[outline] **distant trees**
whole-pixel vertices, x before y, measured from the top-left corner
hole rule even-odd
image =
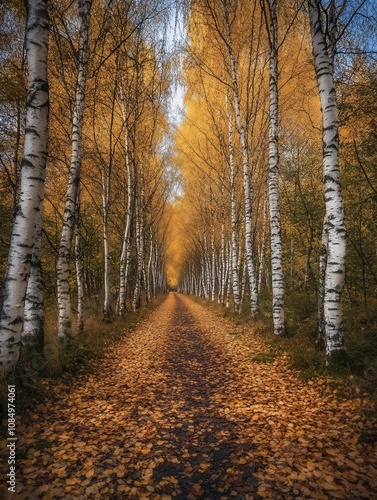
[[[356,30],[368,19],[372,5],[368,2],[310,0],[300,7],[294,2],[283,3],[270,0],[258,3],[200,0],[192,3],[189,28],[190,40],[186,69],[187,93],[187,117],[177,133],[178,159],[186,184],[185,195],[181,202],[198,222],[192,244],[183,249],[181,284],[179,289],[208,297],[209,268],[198,263],[214,259],[216,268],[221,269],[225,247],[229,252],[225,294],[233,300],[225,302],[239,312],[243,303],[255,317],[260,303],[258,293],[271,298],[275,334],[285,332],[284,289],[302,289],[317,296],[319,344],[324,345],[328,359],[344,356],[344,337],[341,302],[345,283],[348,289],[356,274],[361,273],[364,299],[367,301],[366,276],[375,276],[363,240],[368,234],[366,221],[368,210],[358,208],[359,221],[349,216],[353,229],[348,238],[352,253],[361,264],[357,271],[353,264],[347,274],[345,268],[346,246],[346,218],[344,214],[340,177],[342,166],[351,161],[372,193],[375,188],[367,163],[359,156],[357,144],[348,139],[340,150],[338,135],[337,94],[342,94],[344,110],[349,111],[353,70],[344,70],[353,58],[372,68],[362,50],[347,33],[354,25]],[[193,188],[195,175],[206,178],[208,185],[215,177],[218,181],[210,194],[207,188]],[[206,208],[213,204],[213,199],[226,218],[222,220]],[[208,239],[210,227],[214,227],[215,252],[210,253]],[[218,271],[216,281],[216,292],[220,300],[225,295]],[[343,123],[343,134],[348,135],[351,113],[346,113],[347,121]],[[350,173],[348,169],[341,173],[347,186]],[[270,229],[265,226],[266,208],[270,214]],[[266,231],[272,242],[269,250],[266,246]],[[321,142],[324,146],[323,155],[319,154]],[[320,197],[323,182],[324,204]],[[239,174],[243,164],[243,184]],[[318,82],[319,94],[314,90]],[[231,177],[225,175],[227,167]],[[269,257],[272,265],[266,265]]]
[[[105,6],[96,0],[78,0],[74,2],[51,2],[48,22],[47,1],[31,0],[28,4],[28,27],[26,38],[29,80],[25,135],[25,152],[19,185],[18,151],[22,142],[22,84],[11,106],[14,119],[7,143],[1,142],[1,183],[9,213],[19,197],[1,303],[0,357],[4,373],[12,371],[18,360],[22,343],[43,356],[43,305],[41,295],[44,288],[49,290],[49,303],[55,292],[59,308],[58,337],[68,339],[74,334],[72,326],[76,324],[77,332],[83,333],[85,312],[89,301],[102,302],[104,320],[111,320],[116,304],[121,317],[127,307],[138,308],[166,289],[165,254],[166,225],[165,207],[170,187],[164,175],[167,157],[161,145],[167,126],[165,106],[169,88],[169,69],[164,39],[165,6],[158,2],[117,2]],[[48,107],[47,80],[50,85],[50,138],[47,144],[47,125]],[[42,217],[43,191],[46,161],[48,165],[46,181],[46,200]],[[0,111],[1,124],[8,105],[2,99]],[[49,69],[47,74],[47,48],[51,25]],[[9,20],[1,8],[0,21],[5,25]],[[16,62],[22,73],[22,49]],[[14,6],[14,23],[21,13]],[[5,82],[0,82],[2,95],[6,93]]]

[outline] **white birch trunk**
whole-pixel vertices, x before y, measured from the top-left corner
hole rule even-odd
[[[215,301],[216,283],[216,259],[215,244],[214,225],[212,226],[211,237],[211,301],[213,302]]]
[[[136,311],[140,306],[141,281],[142,265],[142,260],[141,262],[142,254],[142,243],[141,238],[140,209],[139,202],[137,198],[136,199],[135,208],[136,206],[135,215],[136,221],[135,225],[136,237],[137,264],[135,279],[135,284],[133,297],[132,304],[133,310]]]
[[[262,236],[260,245],[259,258],[258,281],[258,293],[260,293],[261,292],[263,276],[264,272],[265,264],[265,253],[266,243],[267,209],[267,199],[265,199],[264,206],[264,212],[263,225]]]
[[[81,232],[80,209],[80,190],[79,188],[78,197],[78,205],[76,214],[75,235],[75,261],[76,275],[77,297],[77,314],[76,331],[77,335],[82,334],[84,329],[84,285],[83,264],[83,260],[81,244]]]
[[[152,287],[152,277],[153,255],[154,251],[153,238],[153,231],[151,226],[149,229],[149,236],[150,240],[149,249],[149,255],[147,269],[145,282],[146,290],[146,297],[147,303],[151,302],[152,298],[152,292],[153,294]]]
[[[325,280],[327,263],[328,245],[328,236],[326,216],[323,223],[322,236],[321,247],[319,259],[319,278],[318,301],[318,309],[317,313],[318,327],[318,341],[320,348],[325,348],[326,343],[325,342],[326,337],[325,330],[324,300],[325,298]]]
[[[7,265],[1,290],[0,305],[0,373],[9,373],[14,369],[19,359],[21,344],[21,335],[24,313],[24,304],[27,285],[30,272],[35,241],[36,228],[43,201],[45,176],[48,142],[48,129],[49,95],[47,77],[47,67],[49,24],[47,4],[47,0],[28,0],[26,4],[27,12],[26,36],[25,40],[28,69],[28,83],[25,124],[24,154],[21,167],[21,177],[20,196],[14,220]]]
[[[245,222],[245,249],[247,266],[250,288],[250,295],[251,315],[254,319],[259,313],[259,307],[257,285],[254,260],[253,255],[252,228],[252,194],[249,176],[249,155],[245,127],[242,118],[239,93],[235,58],[234,54],[227,9],[225,0],[222,0],[226,31],[227,46],[229,56],[232,80],[233,94],[237,127],[240,138],[243,162],[243,175]]]
[[[104,171],[102,171],[102,216],[103,238],[104,272],[104,288],[103,311],[103,317],[104,321],[110,321],[110,292],[109,269],[109,253],[108,230],[109,194],[109,176],[106,175]]]
[[[309,14],[315,66],[322,111],[323,165],[323,177],[328,245],[327,264],[325,274],[324,305],[324,311],[326,354],[329,357],[345,351],[342,311],[342,295],[345,277],[346,233],[343,204],[341,190],[338,152],[339,148],[337,104],[333,73],[333,61],[321,23],[321,6],[319,0],[308,0]]]
[[[145,184],[143,166],[141,163],[140,168],[140,180],[141,184],[140,191],[140,200],[136,199],[136,230],[137,252],[137,260],[136,279],[133,300],[133,310],[140,308],[141,290],[141,284],[144,266],[144,226],[145,222],[144,218],[145,204]]]
[[[225,284],[226,274],[226,269],[225,240],[225,221],[224,206],[222,210],[221,234],[220,263],[220,275],[219,279],[220,287],[219,285],[218,304],[224,305]]]
[[[44,315],[43,292],[43,287],[41,261],[42,225],[42,205],[38,215],[36,226],[35,242],[33,252],[33,256],[29,280],[28,281],[25,299],[24,316],[23,330],[21,336],[22,346],[28,346],[31,356],[36,358],[36,363],[33,363],[34,367],[38,370],[43,362],[44,338]]]
[[[91,7],[92,0],[78,0],[79,34],[78,71],[76,88],[75,107],[73,116],[71,137],[72,143],[71,160],[63,221],[63,225],[59,249],[57,265],[57,293],[59,313],[58,328],[58,337],[63,339],[72,337],[71,324],[71,303],[69,279],[71,274],[70,270],[71,250],[75,220],[75,215],[77,195],[80,179],[80,174],[82,159],[82,134],[85,100],[85,93],[89,54],[89,48],[88,44]]]
[[[120,261],[120,274],[118,309],[118,314],[121,318],[124,316],[126,300],[126,296],[128,273],[130,263],[131,251],[131,227],[135,204],[134,187],[132,175],[129,146],[129,140],[127,124],[127,118],[122,90],[121,88],[121,108],[125,131],[124,139],[125,157],[127,180],[127,203],[126,222],[123,237]]]
[[[270,72],[269,89],[270,95],[269,130],[269,191],[271,254],[272,303],[273,322],[275,335],[280,335],[285,333],[284,305],[284,282],[282,260],[281,223],[280,217],[279,194],[279,167],[278,144],[278,27],[276,7],[276,0],[269,0],[270,12]]]
[[[229,157],[230,179],[231,214],[231,244],[232,248],[231,253],[231,270],[233,294],[234,306],[235,312],[240,313],[241,311],[241,299],[240,295],[239,272],[237,256],[238,250],[237,214],[236,199],[236,177],[234,160],[233,137],[233,131],[232,118],[230,112],[227,113],[228,125],[228,145]]]
[[[231,244],[229,244],[228,251],[228,257],[227,274],[227,278],[228,284],[226,294],[226,308],[229,308],[230,306],[231,284],[232,279],[231,276],[233,252]]]

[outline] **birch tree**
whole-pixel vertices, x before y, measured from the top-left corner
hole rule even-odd
[[[241,302],[239,278],[239,272],[237,256],[238,250],[238,235],[237,218],[236,195],[236,171],[234,159],[233,136],[233,119],[229,110],[227,110],[228,128],[229,167],[230,187],[231,209],[231,272],[233,293],[234,307],[237,313],[241,313]]]
[[[89,54],[89,28],[92,0],[78,0],[78,14],[79,43],[78,52],[78,69],[74,112],[72,122],[72,130],[71,134],[72,142],[71,161],[69,173],[65,207],[63,218],[63,227],[60,241],[57,265],[57,293],[59,313],[58,328],[58,338],[71,338],[71,307],[70,286],[69,282],[71,273],[70,267],[72,242],[76,217],[76,206],[82,159],[82,135],[85,101],[85,94]]]
[[[279,194],[279,165],[278,142],[278,20],[277,15],[276,0],[269,0],[268,7],[264,3],[264,11],[266,15],[266,20],[270,51],[270,64],[269,87],[270,94],[269,117],[269,176],[268,180],[269,192],[271,255],[272,301],[272,306],[274,330],[275,335],[279,335],[285,333],[284,308],[284,283],[282,259],[281,222],[280,217]]]
[[[123,95],[122,88],[121,90],[121,109],[124,126],[124,140],[125,160],[127,183],[127,201],[126,218],[122,241],[120,261],[119,278],[118,316],[123,317],[125,311],[126,297],[126,288],[130,264],[131,248],[131,226],[134,213],[135,201],[135,194],[134,181],[135,177],[134,164],[131,164],[130,149],[128,115],[126,111],[126,104]]]
[[[252,191],[250,179],[250,173],[249,156],[247,136],[247,128],[242,117],[238,78],[236,66],[236,60],[233,48],[233,43],[229,13],[226,0],[222,0],[222,5],[225,28],[225,37],[227,49],[229,57],[233,94],[236,122],[241,144],[242,151],[243,173],[244,197],[244,213],[245,235],[245,246],[246,260],[250,289],[250,298],[251,314],[253,318],[259,314],[259,306],[257,284],[253,251],[252,222]]]
[[[48,141],[48,129],[49,95],[47,77],[47,67],[49,24],[47,0],[28,0],[26,4],[27,10],[27,20],[25,41],[28,70],[28,84],[25,123],[25,131],[24,152],[21,168],[21,184],[19,202],[16,210],[7,266],[1,290],[0,305],[0,369],[2,373],[11,372],[15,367],[19,358],[21,346],[21,335],[24,313],[24,304],[27,285],[31,269],[38,218],[42,209]]]
[[[324,295],[323,300],[325,335],[325,348],[327,357],[340,356],[345,351],[342,306],[342,297],[345,275],[346,239],[346,232],[340,179],[339,160],[338,114],[336,94],[334,83],[334,63],[336,24],[335,2],[331,0],[326,14],[327,18],[327,27],[323,26],[323,7],[320,0],[308,0],[308,7],[312,40],[314,60],[322,112],[323,166],[323,181],[325,201],[325,215],[327,256],[324,283]]]
[[[44,315],[43,288],[41,255],[42,239],[42,207],[41,205],[36,223],[33,253],[30,272],[25,299],[24,316],[23,328],[21,336],[22,345],[28,347],[31,360],[38,371],[44,361]]]

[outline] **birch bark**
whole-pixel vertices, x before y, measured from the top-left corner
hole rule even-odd
[[[285,334],[284,304],[284,282],[282,260],[281,223],[280,217],[279,194],[279,166],[278,143],[278,24],[277,17],[276,0],[269,0],[270,22],[269,34],[270,52],[270,73],[269,86],[270,98],[269,121],[269,196],[271,239],[271,267],[272,289],[272,307],[274,331],[275,335]]]
[[[104,321],[110,321],[110,291],[109,268],[109,247],[108,230],[110,185],[110,172],[104,172],[104,169],[102,172],[102,211],[103,241],[104,263],[104,289],[103,312],[103,317]]]
[[[75,261],[76,275],[77,297],[77,314],[76,331],[77,335],[82,334],[84,329],[84,281],[83,260],[83,256],[81,240],[81,223],[80,204],[81,190],[79,186],[77,196],[76,218],[75,225]]]
[[[47,0],[28,0],[26,4],[27,10],[27,20],[25,40],[28,69],[28,83],[25,123],[24,155],[21,166],[21,181],[19,202],[16,211],[10,245],[8,260],[4,279],[2,284],[0,302],[0,373],[10,373],[15,367],[19,358],[21,346],[21,333],[24,314],[24,302],[32,261],[38,218],[41,212],[44,194],[45,171],[47,157],[48,135],[49,94],[47,78],[47,67],[49,24]]]
[[[141,298],[141,284],[144,267],[144,248],[145,214],[145,184],[143,166],[141,163],[140,168],[140,198],[136,197],[136,224],[137,258],[136,278],[133,299],[132,305],[134,311],[140,308]]]
[[[257,284],[255,272],[255,266],[253,254],[252,229],[252,192],[250,183],[249,162],[249,157],[246,132],[242,117],[239,92],[236,63],[233,47],[233,43],[227,9],[226,1],[222,0],[224,18],[225,22],[226,36],[226,40],[230,64],[232,81],[233,95],[236,117],[237,128],[240,138],[242,151],[243,167],[244,203],[245,217],[245,247],[246,259],[250,288],[250,297],[251,315],[254,319],[259,313],[259,306]]]
[[[119,284],[118,315],[123,318],[126,306],[126,291],[131,252],[131,225],[134,212],[135,200],[134,179],[132,173],[129,145],[129,134],[127,118],[126,106],[122,88],[120,88],[121,106],[122,117],[124,125],[124,141],[125,157],[127,184],[127,205],[125,229],[124,228],[121,255],[120,257]]]
[[[44,360],[44,315],[43,292],[42,270],[41,263],[42,225],[42,206],[37,215],[35,239],[31,269],[26,291],[24,313],[24,320],[21,338],[23,346],[28,346],[32,360],[32,365],[35,369],[39,370]]]
[[[89,47],[88,43],[91,8],[92,0],[78,0],[79,36],[78,71],[76,90],[74,115],[73,116],[71,138],[72,142],[71,161],[69,173],[65,207],[63,218],[63,225],[57,261],[57,293],[59,313],[58,328],[58,337],[63,339],[72,337],[71,324],[71,304],[69,278],[71,273],[70,268],[71,250],[75,221],[75,217],[77,194],[79,184],[82,159],[82,134],[85,100],[86,79],[87,75],[89,54]]]
[[[346,232],[340,179],[339,160],[338,154],[339,148],[337,103],[334,82],[333,55],[335,47],[329,45],[322,25],[320,0],[308,0],[309,15],[315,67],[322,111],[323,167],[323,178],[327,232],[327,263],[325,272],[324,299],[325,347],[327,357],[341,355],[345,350],[342,311],[342,294],[344,286],[345,272],[346,242]],[[333,21],[331,18],[328,22],[330,26]]]
[[[318,300],[318,309],[317,313],[318,327],[318,343],[321,349],[325,348],[325,337],[326,339],[325,328],[324,301],[325,297],[325,280],[327,263],[328,243],[328,236],[326,218],[324,219],[323,225],[321,247],[319,259],[319,277]]]
[[[236,201],[236,183],[235,185],[236,176],[234,160],[233,139],[233,129],[232,118],[229,110],[227,113],[228,127],[228,150],[229,154],[230,182],[231,212],[231,271],[233,294],[234,308],[237,313],[241,313],[241,299],[240,295],[239,272],[237,256],[238,250],[237,214]]]

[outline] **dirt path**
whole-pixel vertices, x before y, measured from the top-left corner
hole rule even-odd
[[[283,499],[343,499],[377,499],[376,451],[365,437],[373,422],[365,416],[365,405],[361,399],[343,399],[324,382],[303,382],[290,370],[283,356],[270,363],[255,363],[252,358],[266,348],[249,333],[237,335],[235,327],[181,295],[169,294],[168,298],[139,328],[110,351],[92,374],[79,377],[70,388],[60,383],[55,388],[55,398],[39,408],[29,423],[18,426],[18,447],[24,457],[17,461],[17,498],[118,499],[256,499],[260,498]]]

